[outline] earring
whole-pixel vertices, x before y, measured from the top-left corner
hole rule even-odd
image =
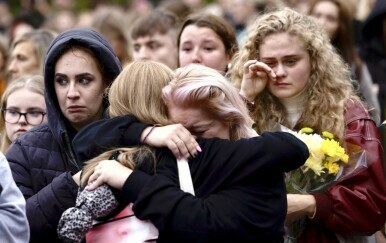
[[[231,69],[232,65],[231,63],[228,63],[227,67],[227,71],[229,71]]]

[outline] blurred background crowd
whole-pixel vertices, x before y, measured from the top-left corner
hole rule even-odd
[[[386,120],[386,0],[110,0],[0,0],[0,117],[1,151],[13,165],[12,172],[22,180],[29,177],[15,171],[15,164],[31,160],[35,163],[34,152],[20,160],[17,148],[24,140],[33,144],[41,138],[24,136],[15,142],[18,137],[34,127],[48,121],[51,131],[61,132],[57,150],[67,152],[61,155],[64,167],[60,168],[60,159],[43,155],[39,159],[49,158],[59,165],[59,173],[70,171],[66,163],[73,160],[72,165],[76,165],[70,142],[84,126],[103,117],[102,110],[107,103],[104,90],[125,67],[137,60],[150,60],[162,63],[172,70],[195,63],[214,69],[225,75],[227,81],[235,82],[246,67],[238,50],[250,51],[248,59],[258,59],[257,49],[251,48],[259,43],[254,40],[254,32],[258,37],[255,21],[262,14],[287,7],[316,18],[325,31],[321,34],[331,52],[330,43],[338,52],[337,57],[345,63],[340,70],[332,72],[337,76],[343,73],[351,78],[345,84],[352,83],[358,95],[364,102],[371,116],[379,128],[385,145],[386,132],[381,122]],[[83,92],[68,92],[67,97],[61,89],[72,74],[77,77],[87,68],[99,75],[98,97],[92,97],[90,89]],[[61,110],[65,99],[74,99],[85,98],[86,104],[92,108],[95,116],[87,120],[80,122],[66,113],[77,113],[79,106]],[[72,56],[67,53],[72,47],[60,48],[68,42],[68,30],[82,27],[92,28],[99,33],[73,30],[78,39],[88,43],[76,46]],[[67,173],[60,178],[70,180],[71,190],[64,190],[76,195],[80,167],[70,169],[75,175]],[[322,82],[333,95],[347,88],[334,88],[326,82]],[[316,65],[310,60],[310,76],[323,76],[323,71],[313,74]],[[253,98],[243,100],[254,109],[260,104]],[[296,117],[287,116],[293,122],[298,122],[303,111],[295,110]],[[90,81],[81,75],[78,82],[85,87]],[[378,242],[385,242],[385,229],[379,235]],[[348,125],[342,122],[342,129],[336,124],[328,124],[337,127],[343,132]],[[60,126],[67,127],[68,137],[61,136],[64,130]],[[56,150],[51,148],[37,149],[51,152]],[[34,221],[35,232],[41,230]],[[85,60],[96,65],[87,67]],[[329,113],[323,121],[333,117]],[[80,33],[89,33],[85,39]],[[111,45],[111,49],[100,50],[107,46]],[[32,228],[31,239],[36,236]],[[111,71],[104,74],[106,66]],[[28,198],[42,188],[37,188]],[[309,31],[310,37],[318,36]],[[319,114],[312,109],[312,116]],[[286,65],[293,65],[291,59]],[[366,117],[366,122],[371,121],[370,117]],[[374,139],[366,137],[366,142]],[[57,126],[58,121],[64,122]]]
[[[9,83],[25,74],[42,74],[45,55],[49,45],[56,36],[66,30],[79,27],[90,27],[97,31],[110,42],[123,66],[134,60],[151,60],[161,62],[173,69],[192,63],[199,63],[222,72],[231,70],[232,59],[247,37],[247,29],[259,15],[278,9],[289,7],[302,13],[314,16],[323,26],[333,45],[339,52],[350,68],[352,78],[362,99],[366,102],[373,118],[379,126],[386,120],[385,106],[386,102],[386,5],[383,0],[378,0],[377,10],[373,8],[377,0],[174,0],[93,0],[89,1],[71,0],[0,0],[0,95],[2,95]],[[190,29],[184,30],[188,24],[202,21],[203,26],[211,28],[215,37],[226,45],[226,58],[219,56],[212,59],[193,52],[185,56],[184,38],[198,43],[203,40],[198,39],[200,33],[189,34]],[[186,21],[187,17],[196,12],[213,15],[220,19],[199,20],[197,16]],[[162,14],[166,11],[172,15]],[[4,152],[10,141],[2,151]],[[386,135],[382,135],[385,141]]]
[[[18,69],[22,68],[19,63],[15,63],[11,49],[16,49],[15,40],[25,33],[38,29],[46,29],[58,34],[68,29],[79,27],[91,27],[95,29],[110,41],[119,59],[124,62],[132,60],[133,54],[133,46],[131,42],[131,28],[133,24],[139,17],[150,13],[155,9],[165,9],[177,15],[182,24],[185,17],[193,12],[204,11],[220,16],[227,20],[236,31],[238,44],[241,45],[243,40],[246,36],[246,28],[261,13],[287,6],[306,14],[319,15],[320,20],[328,28],[333,29],[330,37],[334,44],[340,51],[344,57],[353,67],[353,73],[358,80],[362,74],[361,69],[362,64],[359,51],[362,39],[363,25],[374,6],[375,0],[362,0],[328,1],[336,5],[335,16],[321,12],[315,13],[317,1],[307,0],[185,0],[95,0],[88,1],[72,0],[22,0],[18,1],[0,0],[0,93],[4,90],[7,82],[17,76]],[[370,69],[374,85],[367,92],[380,93],[379,81]],[[322,9],[326,8],[326,12],[335,13],[328,6],[321,5]],[[35,39],[31,42],[38,43],[44,41]],[[381,95],[381,104],[383,103],[383,95]],[[43,53],[40,58],[45,58]],[[49,43],[50,39],[44,40]],[[374,107],[379,109],[375,103]]]

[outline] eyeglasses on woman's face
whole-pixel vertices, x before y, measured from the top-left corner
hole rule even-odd
[[[13,109],[4,109],[2,110],[4,118],[7,123],[14,124],[18,123],[22,115],[24,117],[26,121],[29,125],[40,125],[42,122],[46,113],[47,112],[35,111],[29,111],[24,113]]]

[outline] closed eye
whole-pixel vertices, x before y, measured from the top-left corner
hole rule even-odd
[[[209,47],[204,47],[204,51],[205,50],[209,52],[213,51],[214,49],[215,51],[215,48]]]
[[[182,48],[181,50],[185,52],[187,52],[191,51],[191,48]]]

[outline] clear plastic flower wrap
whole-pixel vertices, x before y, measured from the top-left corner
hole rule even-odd
[[[285,132],[291,133],[306,144],[309,150],[310,155],[304,165],[297,169],[286,174],[286,185],[287,193],[292,194],[307,194],[311,192],[323,192],[337,182],[342,180],[351,174],[355,173],[361,169],[367,167],[365,152],[358,146],[351,144],[341,144],[335,140],[332,134],[326,131],[321,134],[314,133],[313,129],[306,127],[297,132],[291,130],[277,123],[275,130]],[[287,225],[285,243],[291,243],[296,242],[297,238],[301,235],[307,223],[307,216]]]

